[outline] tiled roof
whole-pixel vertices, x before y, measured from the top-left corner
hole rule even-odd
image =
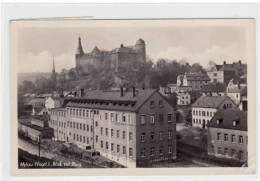
[[[197,73],[191,73],[186,75],[187,79],[188,80],[192,80],[205,81],[209,81],[210,79],[208,76],[200,72],[195,72]]]
[[[225,92],[226,88],[226,87],[225,83],[210,83],[202,85],[201,90],[201,92]]]
[[[210,121],[207,126],[210,127],[223,128],[227,129],[242,130],[247,131],[247,111],[233,110],[218,110],[218,111],[213,117]],[[233,122],[234,121],[236,121],[236,125],[234,127]],[[219,124],[217,124],[217,120],[221,120],[219,122]]]
[[[246,95],[247,93],[247,87],[240,87],[240,88],[237,86],[231,86],[233,87],[229,87],[227,91],[229,93],[240,93],[242,95]]]
[[[221,103],[226,99],[231,99],[227,96],[201,96],[198,100],[193,103],[192,107],[197,107],[212,108],[218,108]]]
[[[131,91],[124,92],[124,96],[120,96],[120,91],[85,91],[85,96],[81,98],[75,98],[67,104],[67,107],[85,107],[97,109],[119,110],[130,111],[134,111],[138,110],[140,106],[142,106],[145,101],[151,97],[155,92],[159,92],[156,90],[147,89],[145,90],[136,91],[135,96],[134,98],[133,96],[133,92]]]

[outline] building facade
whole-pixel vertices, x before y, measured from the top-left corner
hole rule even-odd
[[[63,110],[59,109],[52,109],[51,119],[54,124],[57,133],[60,131],[65,131],[65,141],[73,142],[82,147],[89,148],[98,152],[103,156],[127,167],[135,167],[157,161],[176,158],[176,129],[175,114],[173,108],[161,94],[155,90],[125,91],[122,89],[119,91],[88,91],[84,92],[83,96],[74,99],[69,102]],[[57,120],[59,112],[63,112],[64,117]],[[64,140],[60,134],[55,134],[58,139]]]
[[[179,106],[185,105],[189,105],[191,102],[191,97],[189,93],[185,91],[179,91],[181,92],[177,92],[177,105],[181,105]]]
[[[237,109],[237,105],[227,96],[201,96],[192,106],[192,126],[195,127],[206,128],[207,124],[210,122],[211,118],[215,115],[218,110],[223,109]]]
[[[197,73],[188,73],[190,74],[185,73],[185,75],[179,75],[177,78],[177,85],[181,87],[191,87],[193,91],[194,90],[200,90],[203,84],[209,83],[210,81],[209,77],[206,75],[200,72],[195,72]]]
[[[93,50],[89,53],[84,53],[81,43],[81,38],[79,38],[77,51],[75,56],[77,73],[80,75],[86,73],[87,73],[93,68],[99,69],[103,66],[107,66],[112,68],[116,70],[121,66],[124,64],[130,64],[134,62],[134,61],[145,62],[146,60],[146,47],[145,42],[141,38],[137,40],[135,45],[131,46],[124,46],[122,43],[119,48],[116,48],[110,51],[101,50],[97,47],[95,46]]]
[[[208,125],[208,154],[214,156],[222,158],[235,160],[243,162],[247,162],[247,153],[248,155],[247,148],[248,144],[247,129],[247,111],[233,110],[219,110],[212,119]]]
[[[202,85],[201,90],[202,95],[205,96],[209,95],[214,96],[225,96],[226,94],[226,85],[223,83],[210,83]]]

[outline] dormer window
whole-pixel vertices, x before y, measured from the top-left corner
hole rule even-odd
[[[220,124],[222,121],[222,119],[218,119],[217,122],[217,124]]]

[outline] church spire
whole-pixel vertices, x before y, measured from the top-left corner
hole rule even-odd
[[[55,73],[55,66],[54,55],[53,57],[53,66],[52,73]]]
[[[78,46],[76,54],[83,55],[81,54],[85,54],[84,53],[81,43],[81,39],[79,36],[78,41]]]

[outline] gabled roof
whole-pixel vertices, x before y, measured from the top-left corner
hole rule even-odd
[[[210,79],[207,75],[200,72],[196,72],[194,73],[190,73],[186,75],[185,75],[189,81],[192,80],[206,81],[210,81]]]
[[[227,129],[242,130],[247,131],[247,111],[233,110],[218,110],[217,112],[210,121],[207,126],[210,127],[222,128]],[[236,121],[236,125],[234,127],[233,122],[234,121]],[[219,122],[219,124],[217,124],[217,120],[221,120]]]
[[[226,99],[231,99],[227,96],[201,96],[198,100],[193,103],[192,107],[196,107],[211,108],[218,108],[222,102]]]
[[[81,98],[75,98],[67,104],[67,107],[82,107],[98,109],[118,110],[131,111],[136,111],[152,96],[155,92],[159,92],[156,90],[147,89],[145,90],[136,91],[136,94],[134,98],[133,96],[133,92],[131,91],[126,91],[123,96],[120,96],[120,91],[87,91],[85,92],[85,96]]]
[[[201,88],[201,92],[225,92],[226,88],[226,87],[225,83],[210,83],[206,84],[203,84]]]

